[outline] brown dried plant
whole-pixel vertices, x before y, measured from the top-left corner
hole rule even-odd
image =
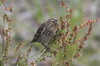
[[[46,52],[46,50],[43,51],[40,58],[35,62],[37,63],[41,61],[44,61],[47,57],[51,57],[54,56],[55,58],[55,60],[52,66],[69,66],[72,61],[74,58],[78,58],[80,55],[80,51],[83,49],[84,43],[88,38],[91,34],[92,30],[92,24],[98,21],[99,21],[99,19],[91,20],[86,21],[85,23],[78,26],[71,27],[71,25],[72,21],[71,23],[72,15],[72,9],[68,8],[65,4],[64,1],[61,1],[62,6],[66,9],[66,15],[64,17],[60,17],[59,20],[59,24],[57,34],[58,35],[54,36],[54,37],[48,44],[51,50],[51,52]],[[80,38],[78,38],[79,34],[77,33],[83,28],[85,27],[88,26],[87,31],[87,33]]]
[[[48,45],[50,48],[50,52],[48,52],[44,49],[39,52],[41,52],[41,56],[35,61],[37,62],[32,62],[31,65],[34,66],[39,62],[44,61],[48,57],[52,57],[52,55],[55,59],[55,62],[51,65],[54,66],[69,66],[72,61],[74,58],[78,58],[80,55],[80,51],[83,49],[84,43],[88,38],[91,34],[92,30],[92,24],[100,20],[96,19],[97,20],[89,20],[87,21],[83,24],[77,26],[71,27],[72,21],[71,23],[72,16],[72,12],[73,10],[69,8],[65,5],[64,1],[61,1],[62,6],[66,9],[66,13],[64,17],[60,17],[59,20],[58,30],[56,36],[54,36],[52,40],[48,43]],[[4,25],[3,29],[0,29],[0,34],[2,38],[2,53],[0,57],[0,66],[4,66],[8,61],[9,57],[9,50],[12,50],[10,49],[12,38],[11,34],[12,32],[12,20],[5,12],[3,15],[3,27]],[[29,56],[30,51],[31,53],[32,47],[31,45],[28,49],[27,49],[25,54],[21,54],[20,56],[16,56],[17,51],[20,50],[21,46],[23,46],[24,42],[23,40],[22,42],[18,42],[17,46],[15,47],[15,51],[14,51],[15,56],[13,57],[17,57],[16,61],[15,66],[28,66],[28,59],[30,59],[30,58],[35,56],[37,53],[35,55],[31,56]],[[88,26],[86,34],[85,34],[80,38],[78,38],[79,34],[77,33],[83,28],[85,27]],[[5,0],[2,1],[5,7],[5,10],[8,11],[13,12],[12,6],[8,7],[6,6],[5,1]],[[7,27],[5,29],[5,25],[6,23]]]
[[[8,56],[9,51],[11,42],[12,40],[11,34],[12,30],[12,20],[6,13],[2,13],[3,17],[3,27],[0,31],[0,33],[2,40],[2,51],[0,61],[2,61],[0,65],[3,66],[8,60],[9,59]],[[3,0],[2,3],[4,4],[5,8],[7,8],[5,4],[5,1]],[[12,12],[9,10],[8,10],[8,11]],[[11,7],[11,9],[12,9],[12,8]],[[6,25],[7,25],[7,26],[6,27]]]

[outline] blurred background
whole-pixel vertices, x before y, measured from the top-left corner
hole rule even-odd
[[[13,11],[12,13],[5,11],[4,10],[4,6],[1,2],[0,5],[0,28],[2,25],[3,20],[2,17],[1,12],[6,13],[12,18],[13,22],[12,29],[13,27],[12,34],[13,39],[12,43],[12,47],[11,45],[12,50],[9,52],[12,53],[13,51],[18,42],[25,41],[31,41],[38,27],[48,19],[52,17],[53,18],[57,18],[57,20],[60,16],[64,16],[66,14],[65,10],[61,5],[61,0],[5,0],[6,7],[7,6],[13,6]],[[84,48],[81,53],[81,57],[78,57],[80,58],[74,60],[74,62],[70,65],[73,66],[100,66],[100,22],[98,22],[93,25],[93,29],[91,37],[89,37],[89,40],[85,42],[85,44]],[[64,0],[68,7],[73,9],[73,17],[71,21],[72,23],[70,24],[74,25],[78,25],[84,22],[85,20],[92,19],[100,18],[100,0]],[[47,60],[42,62],[37,65],[39,66],[51,66],[52,62],[53,59],[49,58]],[[43,47],[39,44],[35,44],[33,49],[31,53],[31,55],[33,54]],[[25,45],[24,48],[23,46],[19,52],[20,53],[24,53],[27,47]],[[35,58],[32,58],[28,61],[35,61],[39,56],[38,54]],[[16,60],[12,59],[11,63],[12,65],[15,61]],[[0,49],[1,47],[1,43],[2,41],[0,36],[0,38]]]

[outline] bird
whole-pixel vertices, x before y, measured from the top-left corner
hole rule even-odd
[[[58,23],[58,20],[53,18],[49,18],[47,21],[40,25],[40,26],[37,30],[37,31],[34,36],[31,42],[31,43],[36,42],[38,42],[42,44],[47,50],[50,49],[47,45],[54,36],[56,35]]]

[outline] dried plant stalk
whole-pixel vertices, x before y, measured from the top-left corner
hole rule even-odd
[[[81,49],[83,48],[84,44],[84,43],[88,38],[91,34],[92,30],[92,24],[98,21],[98,19],[94,20],[89,20],[83,24],[82,24],[78,26],[71,27],[72,11],[73,10],[69,8],[65,5],[64,1],[61,1],[62,5],[66,10],[66,15],[64,17],[60,17],[59,20],[60,24],[59,22],[57,34],[58,35],[54,36],[54,37],[48,44],[51,50],[51,52],[45,52],[45,49],[41,56],[37,61],[39,61],[35,63],[37,63],[44,60],[46,58],[47,58],[48,55],[52,55],[48,57],[54,56],[56,60],[55,61],[53,65],[54,66],[69,66],[72,61],[74,58],[77,58],[81,55],[79,54]],[[78,32],[83,28],[87,26],[88,26],[90,27],[86,29],[88,30],[87,33],[85,35],[78,39],[77,37],[79,36]]]

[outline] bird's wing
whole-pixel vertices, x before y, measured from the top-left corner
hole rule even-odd
[[[36,34],[34,36],[32,41],[30,42],[37,42],[39,40],[39,36],[40,38],[41,36],[44,32],[46,28],[45,25],[45,23],[43,23],[37,30]]]

